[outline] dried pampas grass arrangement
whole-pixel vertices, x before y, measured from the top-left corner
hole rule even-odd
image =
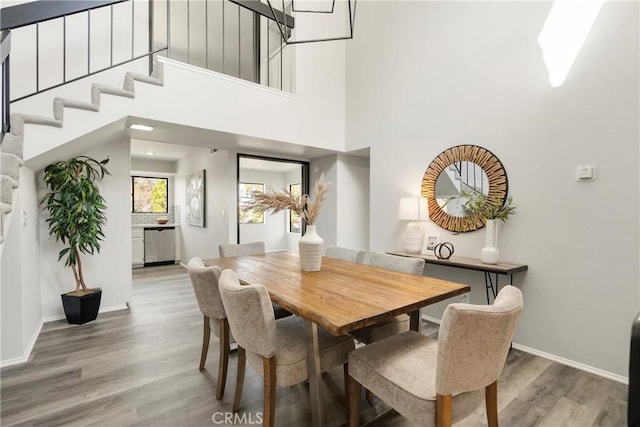
[[[329,189],[329,185],[324,178],[324,173],[315,183],[313,192],[315,200],[313,200],[306,194],[301,196],[293,195],[285,189],[278,191],[271,189],[267,191],[263,192],[255,190],[250,193],[251,201],[247,204],[250,209],[257,212],[276,213],[285,210],[291,210],[295,212],[309,225],[313,225],[317,219],[321,211],[322,205],[326,199]]]

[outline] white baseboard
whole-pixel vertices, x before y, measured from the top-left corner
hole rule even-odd
[[[104,313],[121,310],[125,310],[129,309],[129,307],[128,302],[127,304],[108,307],[102,308],[99,309],[99,313]],[[59,315],[51,316],[43,318],[43,323],[53,322],[54,321],[65,320],[66,318],[65,314],[61,314]]]
[[[588,365],[552,354],[548,353],[526,346],[515,343],[513,343],[513,348],[540,357],[565,365],[587,372],[621,383],[628,385],[628,377],[623,376]],[[422,316],[423,319],[437,324],[441,324],[441,320],[424,314]]]
[[[3,368],[16,365],[22,364],[28,362],[29,359],[34,346],[44,324],[44,321],[40,321],[29,342],[24,352],[23,356],[6,360],[0,361],[0,368]]]
[[[26,348],[23,356],[6,360],[0,361],[0,368],[12,366],[28,362],[32,351],[35,344],[44,324],[49,322],[67,319],[63,313],[62,315],[50,316],[42,319],[39,323]],[[121,310],[125,310],[129,309],[129,304],[107,307],[99,310],[99,313],[104,313]]]
[[[628,378],[621,375],[617,374],[575,361],[568,359],[519,344],[513,342],[513,348],[528,353],[568,366],[587,372],[624,384],[628,384]]]
[[[129,303],[125,303],[124,305],[120,305],[108,307],[99,310],[99,313],[105,313],[115,311],[124,310],[128,310],[129,308]]]

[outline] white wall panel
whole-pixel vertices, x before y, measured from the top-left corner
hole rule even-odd
[[[63,38],[63,19],[59,18],[38,24],[38,47],[39,73],[39,89],[41,90],[63,82],[63,70],[64,69],[63,54],[64,45]]]
[[[90,71],[92,72],[106,68],[111,65],[111,50],[112,46],[111,39],[111,14],[109,6],[89,11],[90,15]]]
[[[70,80],[77,77],[87,74],[88,70],[88,16],[88,12],[69,15],[66,19],[66,80]]]
[[[11,76],[10,87],[10,94],[12,100],[36,91],[37,68],[36,43],[36,30],[35,26],[29,26],[12,30],[10,61],[11,67],[10,72]]]
[[[116,4],[112,6],[113,12],[113,65],[132,58],[133,46],[132,40],[134,25],[134,20],[132,14],[132,6],[133,2],[126,2]]]

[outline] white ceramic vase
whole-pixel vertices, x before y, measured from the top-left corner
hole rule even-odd
[[[499,260],[499,251],[497,247],[498,225],[496,220],[487,220],[485,226],[486,226],[485,237],[485,247],[481,251],[481,261],[486,264],[497,264]]]
[[[323,243],[323,240],[317,233],[315,225],[307,225],[306,233],[300,238],[299,243],[300,266],[302,271],[312,272],[313,271],[319,271],[321,267]]]

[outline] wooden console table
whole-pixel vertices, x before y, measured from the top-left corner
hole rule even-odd
[[[500,263],[492,265],[482,263],[479,259],[453,256],[449,259],[439,259],[433,255],[419,254],[414,254],[403,252],[388,252],[389,254],[407,257],[418,258],[424,259],[427,264],[432,264],[484,272],[487,300],[487,304],[490,304],[490,290],[494,300],[498,294],[499,286],[498,279],[499,275],[504,275],[509,276],[510,281],[510,285],[513,285],[513,274],[527,270],[529,266],[522,264],[516,264]],[[490,276],[493,273],[495,277]]]

